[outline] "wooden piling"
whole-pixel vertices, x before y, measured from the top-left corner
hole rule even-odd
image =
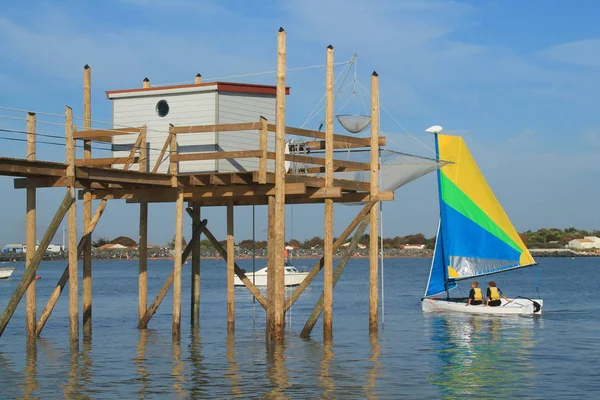
[[[324,246],[324,273],[323,322],[323,335],[324,341],[331,341],[333,337],[333,214],[334,208],[333,199],[325,199],[324,219],[325,223]],[[325,145],[325,179],[326,189],[333,187],[333,149],[334,143],[333,138],[334,122],[333,124],[334,112],[334,98],[333,94],[334,76],[334,51],[331,45],[327,47],[326,66],[326,111],[325,124],[326,128]]]
[[[339,279],[348,262],[355,250],[360,239],[363,235],[367,227],[370,216],[364,216],[354,234],[349,245],[345,250],[336,267],[332,279],[332,285],[335,286]],[[324,291],[319,300],[313,309],[313,310],[301,332],[300,337],[305,338],[309,337],[317,321],[319,316],[324,309],[324,301],[325,293]]]
[[[69,278],[69,265],[68,263],[63,273],[51,295],[37,323],[37,334],[39,337],[58,300]],[[83,255],[84,248],[87,241],[91,241],[91,235],[104,211],[108,200],[103,199],[98,206],[92,219],[91,220],[89,225],[82,236],[77,247],[77,254],[78,258]]]
[[[4,312],[0,318],[0,338],[14,313],[20,301],[30,284],[35,278],[35,274],[45,252],[67,212],[75,201],[72,190],[67,190],[66,194],[41,241],[39,246],[24,273],[19,284],[13,294],[6,307]]]
[[[267,331],[267,337],[271,338],[274,331],[274,315],[275,311],[274,306],[275,270],[274,265],[275,261],[274,256],[274,244],[275,236],[274,234],[275,230],[273,221],[275,220],[275,196],[268,196],[268,213],[267,220],[268,222],[267,235],[267,300],[268,298],[267,307],[266,323]]]
[[[92,333],[92,240],[86,242],[83,253],[83,333],[84,337],[89,337]],[[83,85],[83,123],[84,131],[91,131],[91,68],[86,64],[84,68]],[[83,195],[83,224],[84,232],[88,227],[92,217],[92,196],[90,191],[86,189]],[[83,155],[84,160],[92,158],[92,144],[91,140],[84,140],[83,143],[84,150]]]
[[[182,250],[183,228],[183,204],[184,200],[183,189],[179,188],[177,193],[176,212],[175,235],[174,264],[173,273],[174,277],[173,284],[173,305],[172,328],[172,334],[174,339],[179,339],[180,335],[181,307],[181,284],[182,262]]]
[[[199,326],[200,316],[200,279],[201,257],[200,234],[197,238],[193,238],[192,251],[191,289],[191,324],[193,328]],[[197,230],[201,223],[201,211],[199,203],[192,203],[192,229],[194,233]]]
[[[227,282],[227,325],[229,333],[233,333],[235,326],[235,304],[234,271],[235,256],[234,243],[234,207],[231,203],[227,205]]]
[[[369,271],[369,291],[370,295],[369,306],[369,331],[375,334],[378,330],[378,264],[379,250],[378,207],[378,203],[370,210],[370,220]],[[371,77],[371,129],[370,162],[371,167],[370,176],[370,191],[372,199],[377,199],[379,188],[378,181],[379,173],[379,93],[378,74],[374,71]]]
[[[138,270],[138,325],[147,311],[147,276],[148,236],[148,201],[140,201],[140,208],[139,235],[138,253],[139,251]],[[148,169],[147,148],[146,141],[147,128],[145,124],[140,134],[140,155],[139,170],[146,173]]]
[[[313,267],[305,279],[300,284],[288,299],[286,302],[285,308],[286,312],[295,302],[318,274],[324,265],[324,258],[322,257]],[[359,224],[363,217],[368,214],[373,206],[374,202],[368,202],[342,233],[334,243],[332,253],[335,253],[346,241]]]
[[[36,247],[36,188],[34,184],[28,181],[26,197],[26,244],[27,248],[26,257],[26,268],[30,268],[32,258],[35,253]],[[27,347],[35,347],[36,341],[36,283],[34,279],[28,286],[26,294],[26,327]],[[27,160],[36,160],[36,117],[35,113],[28,113],[27,118]]]
[[[145,329],[152,317],[156,312],[174,281],[174,270],[172,270],[165,280],[165,281],[155,299],[148,308],[138,324],[138,329]],[[181,257],[182,265],[192,252],[193,241],[199,238],[203,228],[205,227],[208,221],[205,218],[200,224],[197,229],[193,232],[191,241],[187,245]]]
[[[282,339],[284,335],[285,322],[284,311],[285,302],[284,277],[285,223],[285,179],[286,175],[285,166],[285,111],[286,89],[285,85],[286,73],[286,33],[281,27],[278,33],[277,64],[276,115],[276,148],[275,171],[275,202],[274,219],[270,219],[268,224],[274,227],[273,253],[273,268],[274,272],[273,281],[273,305],[274,309],[273,318],[273,330],[270,336],[276,340]]]
[[[78,281],[77,233],[76,210],[76,202],[73,202],[69,208],[68,215],[68,251],[69,273],[69,308],[70,330],[70,340],[72,345],[78,344],[79,340],[79,304]],[[67,170],[66,174],[68,185],[73,197],[75,198],[75,140],[73,136],[73,117],[72,110],[68,105],[65,109],[66,143],[66,158]]]

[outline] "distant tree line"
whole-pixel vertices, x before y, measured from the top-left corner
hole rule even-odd
[[[600,230],[595,230],[591,231],[581,230],[572,227],[567,229],[549,228],[543,228],[536,231],[529,230],[519,234],[527,247],[532,248],[562,248],[570,241],[577,238],[582,238],[585,236],[596,236],[600,237]],[[387,238],[383,238],[383,249],[389,249],[400,248],[404,245],[409,244],[415,245],[424,244],[427,249],[434,249],[436,237],[427,238],[421,233],[417,233],[404,236],[398,236]],[[285,244],[293,247],[307,250],[323,248],[323,238],[315,235],[314,237],[300,241],[296,239],[291,239]],[[121,236],[111,240],[101,237],[93,241],[93,247],[99,247],[108,243],[117,243],[127,247],[134,247],[138,244],[131,238]],[[245,239],[238,242],[236,245],[243,249],[250,250],[254,248],[258,250],[267,250],[268,241],[256,241],[255,243],[250,239]],[[206,239],[201,239],[201,247],[209,249],[213,248],[212,243]],[[370,239],[369,235],[365,234],[360,238],[359,243],[368,246]],[[174,237],[170,242],[163,246],[172,249],[176,246]],[[187,242],[184,237],[182,241],[182,246],[185,247]],[[219,242],[225,247],[226,241]]]
[[[520,234],[521,237],[526,246],[530,248],[563,248],[569,241],[586,236],[596,236],[600,237],[600,230],[596,230],[590,231],[577,229],[573,227],[564,229],[552,228],[544,228],[534,231],[529,230]]]

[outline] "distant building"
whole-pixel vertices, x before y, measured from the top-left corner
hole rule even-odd
[[[66,249],[64,247],[63,245],[54,244],[50,244],[46,250],[47,252],[58,253]],[[23,254],[27,252],[27,247],[26,245],[22,245],[23,250]],[[35,248],[36,252],[38,250],[39,246],[40,245],[36,245]]]
[[[128,247],[122,245],[117,243],[109,243],[98,247],[98,250],[118,250],[127,249]]]
[[[357,248],[361,249],[365,249],[367,246],[360,243],[357,243]],[[348,247],[350,244],[350,242],[347,242],[341,245],[343,247]]]
[[[574,239],[569,242],[567,247],[574,249],[580,250],[587,249],[600,249],[600,238],[593,236],[587,236],[581,239]]]

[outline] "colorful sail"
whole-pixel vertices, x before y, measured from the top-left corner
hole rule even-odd
[[[444,281],[454,282],[458,280],[495,273],[535,264],[534,260],[517,232],[489,187],[461,137],[444,135],[438,135],[437,147],[440,159],[451,163],[439,170],[440,209],[441,221],[436,248],[442,247],[434,257],[426,296],[432,296],[439,288],[440,270],[444,275]],[[437,264],[443,262],[443,267]]]

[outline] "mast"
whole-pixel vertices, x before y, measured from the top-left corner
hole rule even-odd
[[[440,217],[440,226],[438,230],[438,236],[444,231],[443,214],[442,198],[441,175],[441,171],[439,167],[437,170],[438,196]],[[442,256],[444,279],[444,285],[446,294],[448,300],[450,296],[449,294],[448,277],[448,267],[445,261],[446,259],[444,250],[443,239],[438,242],[441,247]],[[440,161],[439,155],[439,151],[438,136],[439,132],[437,129],[434,133],[435,151],[436,159],[439,164]],[[442,239],[444,237],[442,234]]]

